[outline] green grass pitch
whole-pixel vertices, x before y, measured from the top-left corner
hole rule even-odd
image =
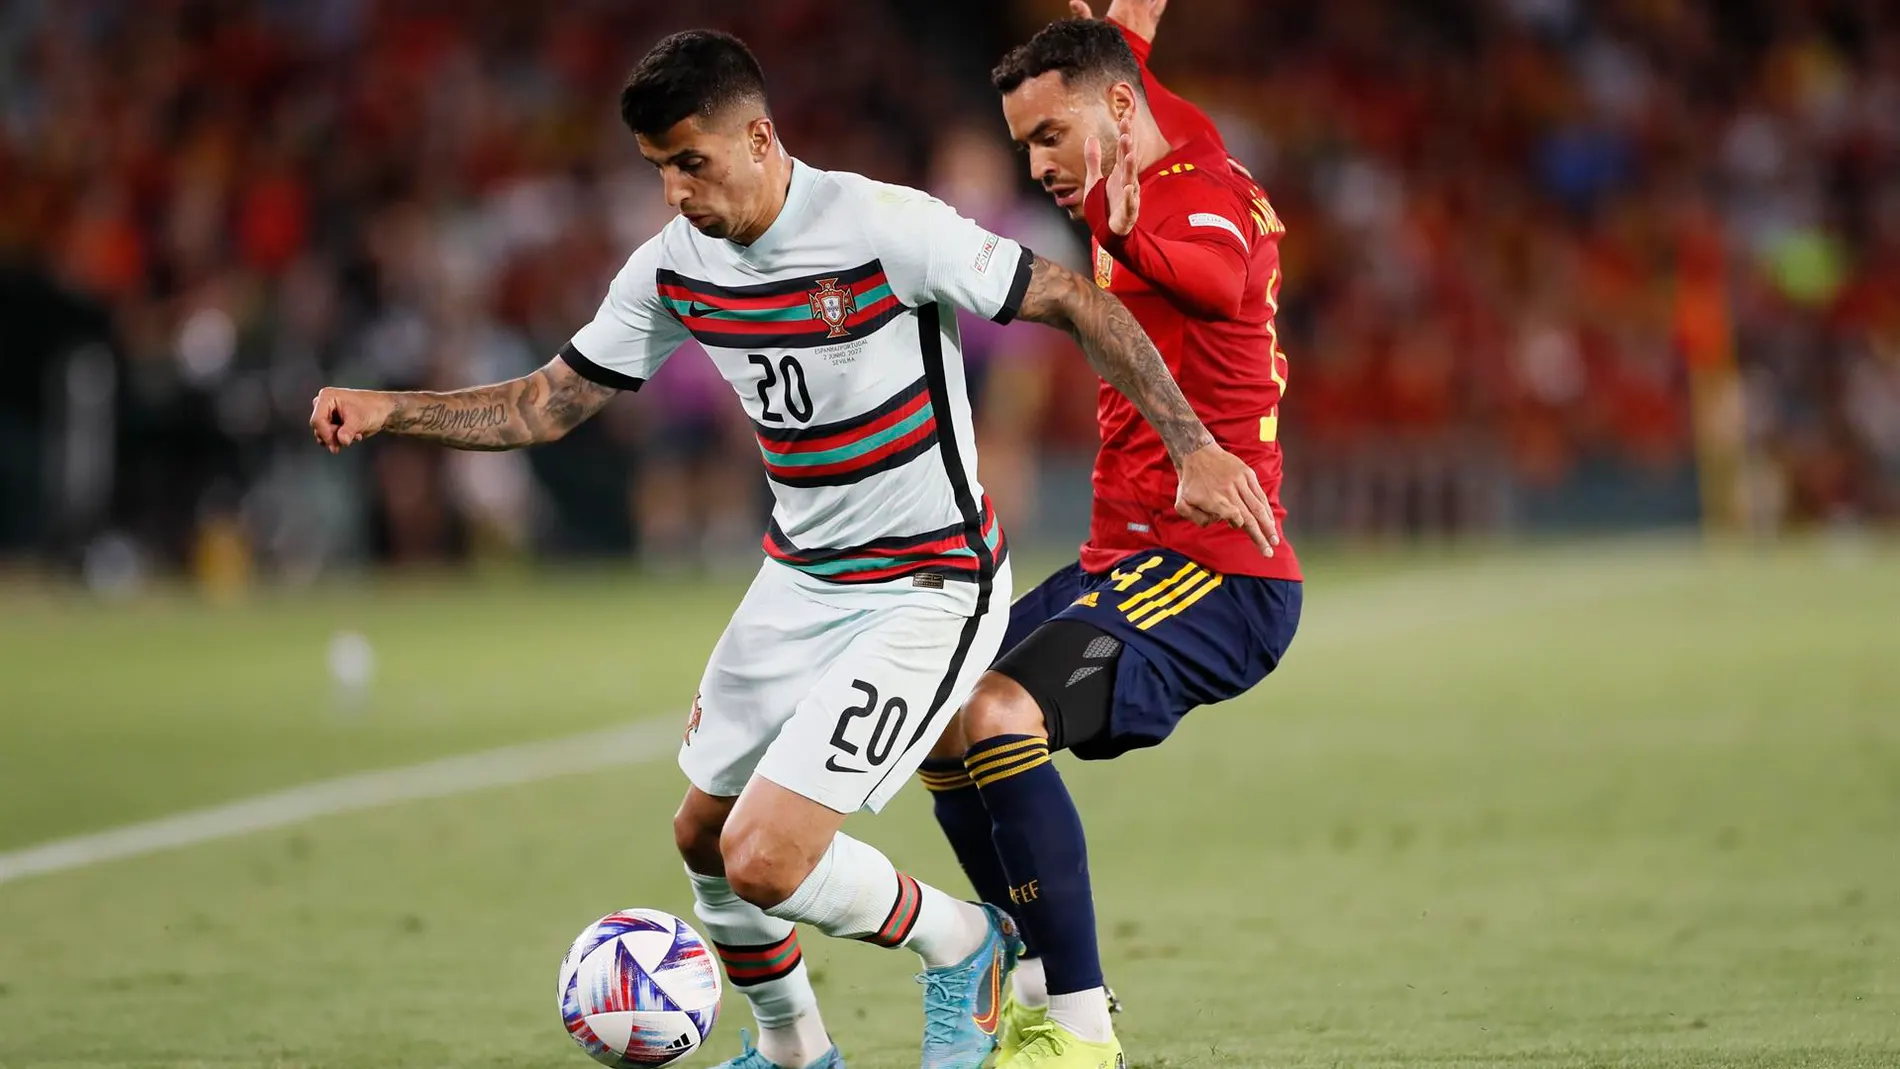
[[[1089,824],[1107,971],[1129,1008],[1119,1023],[1133,1067],[1900,1066],[1900,553],[1893,548],[1710,553],[1689,546],[1643,543],[1425,559],[1318,556],[1310,563],[1307,622],[1283,670],[1247,699],[1197,713],[1169,745],[1107,765],[1063,765]],[[593,917],[626,905],[690,911],[668,825],[683,780],[666,752],[646,764],[384,808],[0,884],[0,1067],[566,1067],[591,1066],[559,1027],[552,981],[567,940]],[[0,597],[0,853],[341,774],[681,713],[738,588],[608,576],[418,581],[272,596],[224,610],[165,596],[109,607],[10,590]],[[854,1069],[914,1066],[920,1023],[912,957],[808,935],[806,944],[828,1021]],[[915,785],[881,818],[854,817],[851,828],[919,876],[965,890]],[[324,668],[324,644],[340,628],[367,634],[379,658],[372,700],[355,710],[337,703]],[[718,1034],[690,1067],[734,1054],[746,1007],[729,993]]]

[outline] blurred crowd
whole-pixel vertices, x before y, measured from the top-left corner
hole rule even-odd
[[[763,483],[739,411],[705,361],[683,352],[645,389],[556,446],[526,454],[449,454],[390,440],[333,459],[311,447],[303,425],[317,385],[448,388],[527,372],[589,318],[620,260],[669,216],[614,107],[620,79],[646,44],[683,25],[736,30],[760,52],[787,145],[812,163],[920,185],[1040,250],[1079,262],[1075,236],[1022,180],[983,75],[995,54],[1061,6],[820,0],[441,4],[379,0],[11,0],[0,22],[0,331],[41,340],[35,355],[0,338],[11,393],[0,387],[0,477],[44,473],[52,535],[116,528],[144,557],[297,572],[357,559],[442,560],[487,550],[642,554],[659,564],[755,559]],[[1332,0],[1324,4],[1175,0],[1154,61],[1163,78],[1214,113],[1289,225],[1281,335],[1293,362],[1285,425],[1296,523],[1349,531],[1433,517],[1446,526],[1499,526],[1541,501],[1585,503],[1578,517],[1652,494],[1664,515],[1694,518],[1696,466],[1731,480],[1758,521],[1885,517],[1900,505],[1900,7],[1877,0]],[[1034,525],[1040,458],[1089,448],[1093,399],[1086,366],[1046,330],[970,325],[986,481],[1015,525]],[[40,385],[17,385],[28,358]]]
[[[1487,2],[1267,4],[1235,2],[1175,4],[1200,16],[1164,23],[1156,65],[1186,94],[1224,111],[1237,150],[1252,156],[1291,231],[1283,244],[1289,294],[1282,331],[1296,368],[1285,420],[1293,450],[1321,463],[1340,453],[1446,449],[1467,434],[1527,492],[1589,483],[1594,473],[1621,473],[1621,497],[1641,497],[1643,482],[1673,482],[1699,452],[1709,478],[1738,480],[1735,494],[1758,522],[1891,516],[1900,511],[1900,84],[1900,5],[1874,0],[1503,0]],[[1612,495],[1577,493],[1578,501],[1613,506]]]
[[[304,428],[311,395],[323,383],[386,388],[450,388],[522,374],[546,360],[590,317],[622,259],[672,214],[617,114],[618,85],[645,46],[683,25],[716,24],[746,36],[769,73],[775,113],[791,150],[817,163],[946,190],[972,214],[1019,231],[1061,224],[1022,217],[1014,162],[989,127],[966,126],[975,106],[994,107],[934,26],[888,4],[834,0],[567,3],[233,2],[27,0],[0,13],[0,253],[102,305],[118,361],[102,371],[119,401],[107,499],[68,503],[111,520],[144,555],[168,561],[248,555],[294,573],[357,557],[427,562],[492,548],[614,554],[638,545],[654,560],[757,556],[762,482],[741,413],[706,360],[685,351],[648,386],[558,445],[523,455],[455,454],[389,439],[339,459],[318,453]],[[1036,363],[1047,340],[977,328],[976,362]],[[1021,435],[1002,435],[997,451],[1027,454]],[[86,364],[51,345],[46,359]],[[72,418],[55,404],[44,425]]]

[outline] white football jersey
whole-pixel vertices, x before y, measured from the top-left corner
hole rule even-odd
[[[764,550],[831,597],[849,590],[935,590],[961,613],[972,613],[1006,552],[1000,527],[980,484],[954,306],[1005,323],[1015,315],[1028,285],[1033,255],[1012,240],[990,233],[924,192],[794,163],[786,204],[766,232],[748,247],[706,236],[678,217],[632,254],[594,317],[560,354],[578,373],[603,385],[637,390],[689,336],[698,340],[738,395],[755,429],[775,504]]]

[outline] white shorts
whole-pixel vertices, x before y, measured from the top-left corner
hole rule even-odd
[[[717,798],[738,796],[754,773],[840,813],[881,809],[914,773],[998,651],[1009,617],[1010,574],[1007,562],[997,568],[987,600],[972,617],[949,611],[942,598],[887,588],[870,598],[860,588],[829,597],[787,566],[766,561],[711,654],[679,757],[679,765],[696,788]]]

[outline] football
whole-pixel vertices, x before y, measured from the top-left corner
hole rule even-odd
[[[717,1020],[722,988],[719,967],[702,936],[679,918],[658,910],[632,909],[612,913],[589,925],[573,942],[561,964],[557,992],[565,1028],[578,1044],[597,1061],[612,1067],[656,1067],[672,1064],[697,1050]]]

